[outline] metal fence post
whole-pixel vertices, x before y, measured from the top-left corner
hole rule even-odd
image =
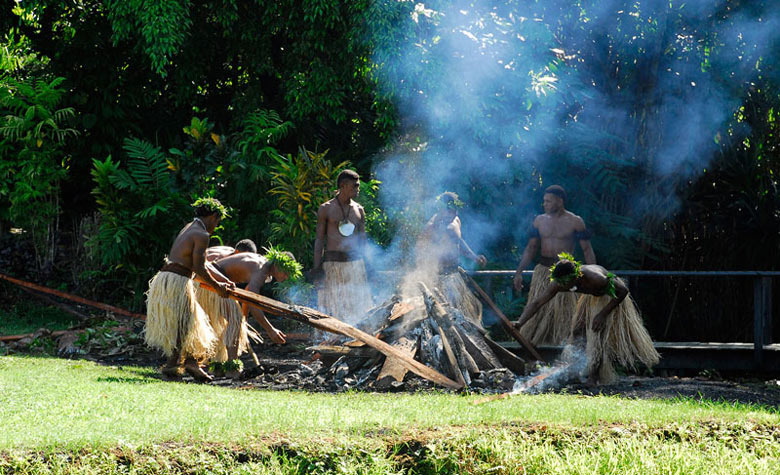
[[[772,314],[772,297],[771,293],[772,285],[772,277],[756,277],[754,281],[754,360],[758,368],[763,365],[763,346],[771,342]]]

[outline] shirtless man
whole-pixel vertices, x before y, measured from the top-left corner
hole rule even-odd
[[[301,265],[296,262],[294,256],[288,252],[283,252],[272,247],[267,251],[265,256],[250,252],[242,252],[221,258],[212,264],[220,273],[236,283],[248,283],[246,290],[259,294],[263,285],[275,278],[277,282],[283,282],[289,278],[296,280],[301,277]],[[237,359],[242,351],[249,348],[248,329],[246,323],[246,313],[251,313],[252,317],[260,324],[274,343],[282,344],[287,342],[286,335],[274,327],[268,320],[262,310],[253,306],[245,305],[243,307],[237,306],[238,312],[227,315],[227,328],[224,335],[220,335],[222,344],[227,348],[227,360],[231,361]],[[219,297],[210,292],[217,300]]]
[[[208,263],[224,257],[242,252],[246,252],[257,253],[257,248],[254,242],[249,239],[243,239],[238,242],[235,247],[225,246],[212,246],[207,248],[206,253],[206,259]]]
[[[481,325],[482,309],[481,302],[473,295],[458,271],[460,255],[471,260],[481,267],[488,261],[484,255],[477,255],[463,239],[461,230],[462,226],[457,210],[464,205],[455,192],[444,192],[437,197],[438,211],[427,223],[422,233],[416,249],[416,259],[417,269],[433,269],[438,278],[434,285],[442,290],[450,305],[461,310],[465,316],[472,321]]]
[[[523,288],[522,271],[528,267],[535,257],[541,243],[541,256],[534,270],[528,297],[528,302],[542,295],[550,285],[549,267],[556,262],[558,253],[574,253],[575,243],[579,242],[584,254],[586,264],[596,264],[596,258],[590,242],[590,234],[582,218],[565,209],[566,193],[560,185],[552,185],[545,190],[543,201],[544,214],[535,217],[528,241],[514,277],[514,287],[520,292]],[[526,327],[520,332],[535,345],[544,344],[561,344],[568,336],[571,320],[571,314],[576,304],[576,297],[570,294],[565,294],[557,297],[541,314],[534,325]]]
[[[337,195],[319,207],[315,241],[312,274],[318,286],[318,305],[321,311],[349,323],[356,323],[372,305],[371,293],[367,282],[366,271],[362,256],[366,239],[365,230],[365,213],[363,207],[353,200],[359,193],[359,175],[351,170],[344,170],[337,177]]]
[[[581,293],[591,297],[579,299],[575,312],[575,319],[572,326],[570,338],[575,343],[586,335],[586,353],[588,361],[588,384],[609,383],[615,378],[614,361],[633,368],[637,360],[652,368],[659,360],[659,356],[636,308],[623,281],[599,265],[582,265],[569,254],[561,253],[551,272],[552,282],[541,295],[528,302],[520,318],[514,325],[520,329],[546,304],[560,293]]]
[[[196,301],[193,279],[195,275],[215,288],[220,296],[225,297],[236,287],[231,281],[222,277],[219,283],[205,265],[205,257],[210,235],[227,213],[219,201],[213,198],[200,198],[194,204],[196,218],[181,230],[173,244],[164,266],[152,279],[147,294],[147,318],[145,332],[145,341],[149,346],[161,349],[169,357],[161,371],[166,377],[179,378],[185,370],[198,380],[211,380],[210,376],[201,369],[197,361],[210,357],[216,338],[207,315]]]

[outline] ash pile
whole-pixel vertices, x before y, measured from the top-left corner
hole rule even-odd
[[[429,289],[424,283],[418,282],[419,296],[404,298],[397,295],[370,310],[354,327],[387,343],[404,354],[445,375],[465,388],[487,393],[511,391],[518,376],[525,376],[535,361],[512,353],[488,337],[486,330],[479,323],[466,318],[461,310],[452,306],[437,288]],[[320,375],[328,375],[326,384],[338,390],[350,389],[373,390],[412,390],[433,387],[433,383],[413,374],[396,358],[387,356],[361,341],[339,336],[307,349],[315,352],[322,363]]]

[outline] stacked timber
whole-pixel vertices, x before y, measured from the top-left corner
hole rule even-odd
[[[431,289],[419,282],[420,296],[406,299],[396,296],[369,311],[355,328],[388,344],[399,354],[417,361],[457,382],[459,387],[492,388],[503,390],[512,385],[516,376],[526,375],[531,362],[507,350],[489,338],[484,328],[466,318],[460,310],[449,305],[437,289]],[[330,372],[337,381],[356,387],[372,387],[383,389],[401,386],[411,368],[398,357],[381,353],[363,341],[342,337],[308,348],[335,362],[330,366]]]

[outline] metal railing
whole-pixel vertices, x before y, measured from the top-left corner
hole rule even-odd
[[[612,270],[615,275],[629,277],[639,276],[648,277],[754,277],[754,315],[754,329],[753,354],[754,362],[760,366],[764,361],[764,346],[772,343],[772,281],[774,277],[780,277],[780,271],[658,271],[636,270]],[[472,276],[481,277],[503,277],[512,278],[515,274],[515,270],[479,270],[469,272]],[[530,270],[523,270],[523,276],[531,276],[534,272]]]

